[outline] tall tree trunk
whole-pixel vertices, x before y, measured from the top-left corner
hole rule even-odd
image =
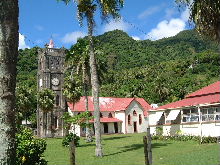
[[[98,157],[102,157],[103,155],[102,151],[101,138],[100,117],[99,98],[99,86],[97,70],[96,63],[95,55],[94,51],[93,36],[93,29],[94,25],[93,18],[93,14],[91,14],[88,18],[87,23],[88,21],[88,35],[90,47],[90,61],[89,59],[90,65],[91,78],[92,92],[94,108],[94,119],[95,135],[96,147],[95,151],[95,155]]]
[[[15,143],[15,97],[16,75],[16,67],[18,51],[18,37],[19,39],[18,32],[18,0],[1,0],[0,3],[0,165],[15,165],[16,146]]]
[[[84,89],[84,93],[86,101],[85,103],[86,105],[86,112],[90,111],[89,110],[88,105],[88,80],[87,82],[88,75],[86,71],[87,71],[86,68],[86,66],[84,65],[82,66],[83,74],[83,79]],[[86,142],[92,142],[92,138],[90,128],[88,127],[89,121],[90,120],[86,119]]]

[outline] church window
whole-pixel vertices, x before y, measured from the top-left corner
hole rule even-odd
[[[131,125],[131,117],[129,113],[128,118],[128,124]]]
[[[133,114],[133,116],[137,116],[137,113],[134,109]]]
[[[112,113],[109,113],[108,116],[108,118],[113,118]]]
[[[59,95],[57,95],[56,98],[56,106],[59,106]]]
[[[139,115],[139,125],[143,124],[142,123],[142,117],[140,113]]]
[[[54,118],[54,128],[57,129],[58,127],[58,117],[56,115]]]

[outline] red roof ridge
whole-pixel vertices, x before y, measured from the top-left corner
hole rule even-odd
[[[143,98],[126,98],[108,97],[99,97],[100,112],[101,111],[122,111],[127,109],[128,107],[134,100],[142,106],[144,111],[146,115],[147,113],[146,111],[151,108],[147,101]],[[79,101],[75,103],[74,102],[74,107],[73,104],[73,103],[68,102],[68,105],[71,110],[72,111],[76,111],[74,112],[81,111],[79,112],[85,111],[85,96],[82,96]],[[88,96],[89,106],[89,111],[94,111],[93,102],[92,96]]]
[[[216,94],[220,93],[220,81],[216,81],[218,82],[215,82],[198,90],[187,95],[186,96],[185,98],[189,98],[193,97],[202,96],[214,94]]]

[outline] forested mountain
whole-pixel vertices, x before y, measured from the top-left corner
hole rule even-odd
[[[96,44],[96,48],[104,52],[98,56],[98,62],[102,63],[102,66],[105,66],[104,76],[101,83],[101,95],[104,96],[127,97],[143,97],[150,103],[159,103],[163,104],[169,102],[181,99],[187,94],[211,83],[219,79],[219,57],[217,44],[201,37],[194,30],[183,31],[175,36],[155,41],[146,40],[138,41],[134,40],[124,32],[119,30],[115,30],[96,37],[94,38],[98,41]],[[32,87],[36,87],[37,52],[37,48],[19,50],[18,73],[17,84],[26,84]]]

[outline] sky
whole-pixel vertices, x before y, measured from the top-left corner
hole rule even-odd
[[[68,5],[62,2],[57,2],[57,0],[19,0],[19,39],[19,49],[30,48],[36,46],[43,47],[52,38],[55,44],[55,47],[59,48],[63,46],[67,48],[76,43],[77,38],[87,36],[87,25],[85,20],[83,26],[80,26],[77,17],[76,5],[72,2]],[[189,13],[188,9],[181,9],[175,4],[175,0],[125,0],[124,8],[120,11],[121,19],[116,21],[112,20],[106,22],[100,21],[99,12],[97,12],[95,17],[96,25],[94,35],[100,35],[106,32],[118,29],[124,31],[135,40],[147,40],[145,39],[155,40],[176,35],[179,32],[190,28],[188,21]]]

